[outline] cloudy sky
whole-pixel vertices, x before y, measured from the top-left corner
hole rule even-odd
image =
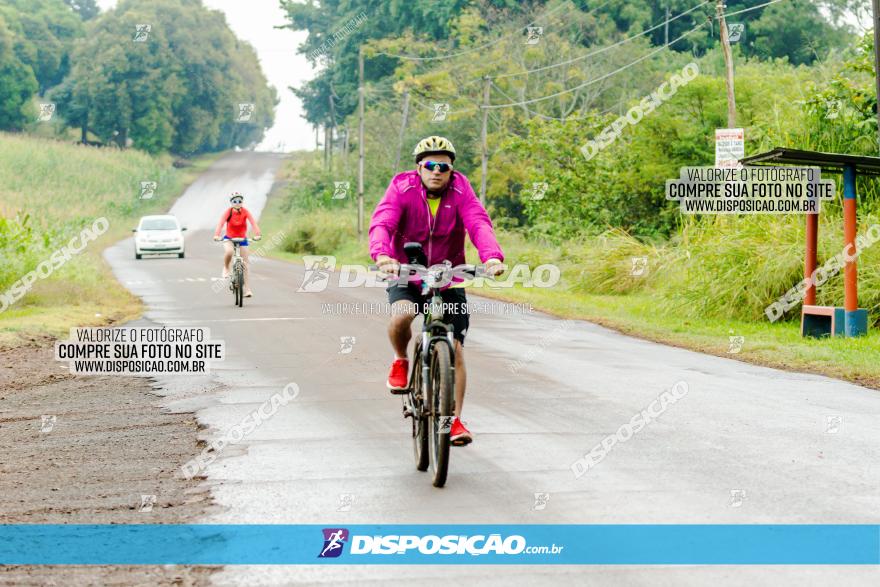
[[[260,146],[260,150],[275,150],[314,149],[314,130],[301,116],[302,110],[300,102],[288,88],[298,86],[315,75],[305,57],[296,53],[296,48],[305,40],[307,33],[272,28],[285,23],[284,12],[280,9],[278,0],[203,0],[203,5],[224,12],[230,27],[238,37],[251,43],[255,48],[260,60],[262,68],[269,81],[278,91],[280,102],[276,109],[275,125],[269,132]],[[104,10],[114,7],[117,0],[98,0],[99,6]]]

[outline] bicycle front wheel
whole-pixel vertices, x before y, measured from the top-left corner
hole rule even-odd
[[[239,307],[243,306],[243,270],[239,267],[234,271],[233,282],[233,289],[235,297],[235,304]]]
[[[429,465],[428,419],[425,413],[427,406],[422,395],[422,382],[421,353],[419,345],[414,354],[413,374],[410,386],[410,393],[404,400],[412,403],[412,424],[413,449],[417,470],[426,471]]]
[[[432,353],[428,405],[428,417],[430,424],[430,453],[432,468],[434,474],[433,485],[437,487],[444,487],[447,478],[450,450],[450,431],[453,419],[454,391],[454,376],[449,346],[443,343],[438,343],[433,346]]]

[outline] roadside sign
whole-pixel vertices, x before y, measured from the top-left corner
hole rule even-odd
[[[745,31],[745,23],[728,23],[728,30],[729,34],[728,37],[730,43],[736,43],[742,40],[743,35]]]
[[[738,128],[736,129],[716,129],[715,134],[715,167],[720,167],[725,168],[738,166],[738,161],[745,157],[744,146],[744,129]]]

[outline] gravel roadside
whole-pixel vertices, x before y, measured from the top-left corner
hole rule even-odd
[[[0,349],[0,523],[96,523],[100,524],[193,523],[211,508],[210,496],[198,479],[188,480],[179,475],[180,466],[202,450],[197,442],[198,426],[192,414],[163,412],[148,379],[134,377],[74,376],[67,371],[67,364],[54,361],[52,339],[33,339],[23,346]],[[157,566],[0,566],[0,585],[207,585],[214,567]]]

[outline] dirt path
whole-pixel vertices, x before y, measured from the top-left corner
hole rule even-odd
[[[210,508],[210,495],[194,480],[188,481],[179,474],[180,465],[198,453],[197,425],[191,414],[163,413],[147,379],[128,377],[71,376],[65,364],[54,361],[51,340],[45,339],[12,349],[0,349],[0,499],[0,523],[191,523]],[[87,567],[0,567],[0,585],[205,585],[213,569],[181,566]]]

